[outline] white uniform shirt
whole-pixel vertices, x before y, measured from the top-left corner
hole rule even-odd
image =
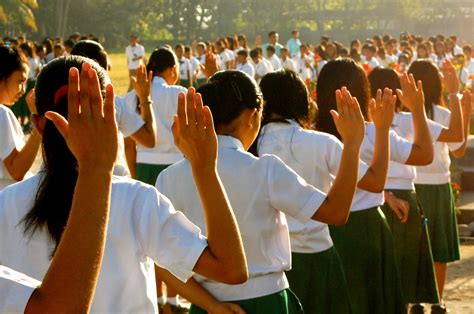
[[[144,57],[145,55],[145,50],[143,46],[139,44],[137,44],[133,47],[130,45],[126,47],[126,55],[128,63],[128,69],[130,70],[134,70],[138,68],[138,67],[141,63],[143,59],[133,60],[134,59],[138,57]]]
[[[192,71],[190,62],[187,58],[183,57],[178,61],[180,62],[179,66],[180,74],[180,80],[183,81],[189,81],[191,77],[191,73]]]
[[[238,139],[228,136],[219,136],[219,148],[218,171],[234,211],[240,229],[248,264],[250,280],[240,285],[228,285],[215,282],[200,276],[195,276],[211,294],[220,300],[231,301],[258,297],[278,292],[289,286],[283,272],[291,268],[291,253],[287,222],[284,213],[304,223],[308,222],[327,196],[310,185],[276,157],[267,155],[257,158],[244,150],[242,144]],[[156,185],[171,200],[178,210],[182,210],[188,218],[202,228],[205,234],[205,220],[202,207],[192,176],[192,172],[189,162],[185,159],[161,172]]]
[[[199,63],[205,66],[206,56],[205,54],[204,54],[200,56],[199,55],[197,59]],[[206,79],[206,77],[204,73],[200,70],[199,71],[199,72],[197,76],[198,79]]]
[[[207,241],[201,234],[199,229],[188,220],[182,213],[175,211],[173,205],[153,187],[128,178],[113,177],[109,222],[107,232],[107,238],[102,265],[92,306],[91,313],[157,313],[156,294],[154,271],[154,262],[167,269],[183,282],[194,274],[192,270],[207,245]],[[0,192],[0,264],[10,267],[29,276],[42,280],[50,264],[50,254],[55,247],[45,230],[38,230],[32,237],[24,234],[24,225],[20,222],[33,205],[40,180],[40,174],[9,187]]]
[[[137,132],[145,123],[137,112],[133,110],[131,106],[128,103],[132,101],[136,101],[136,93],[131,90],[125,97],[115,96],[115,112],[118,129],[118,152],[116,164],[114,170],[114,175],[129,176],[130,174],[127,163],[125,153],[124,138],[128,137]]]
[[[381,65],[380,64],[376,57],[373,57],[370,61],[366,60],[366,63],[371,67],[369,68],[373,69],[377,67]]]
[[[457,143],[450,143],[436,142],[434,145],[434,157],[433,161],[430,165],[417,167],[417,177],[415,181],[416,184],[430,184],[439,185],[451,182],[450,181],[450,170],[449,170],[451,162],[449,154],[449,151],[453,151],[458,149],[462,146],[463,142]],[[451,113],[449,110],[438,105],[433,105],[433,120],[446,127],[449,127]]]
[[[152,83],[152,91],[153,109],[156,122],[156,144],[154,148],[147,148],[140,145],[137,146],[137,163],[141,163],[159,165],[167,165],[172,164],[178,161],[182,158],[182,153],[175,147],[171,128],[173,123],[173,117],[177,110],[178,95],[182,92],[186,93],[187,91],[184,87],[178,86],[171,86],[167,84],[163,78],[155,76]]]
[[[335,136],[325,133],[308,130],[305,130],[292,120],[288,120],[289,124],[279,123],[270,123],[262,128],[258,142],[258,155],[273,154],[281,158],[283,162],[304,178],[307,182],[327,194],[337,174],[339,167],[343,149],[343,145]],[[313,220],[302,223],[291,217],[287,216],[290,233],[291,246],[292,252],[307,253],[321,252],[332,247],[333,243],[326,224]],[[359,171],[359,178],[363,177],[369,167],[362,161]]]
[[[286,60],[282,61],[282,68],[289,70],[290,70],[296,73],[298,72],[296,66],[295,62],[292,59],[288,58]]]
[[[200,70],[200,65],[199,67],[200,62],[199,61],[196,57],[192,56],[191,57],[189,60],[190,61],[191,73],[193,78],[197,75]]]
[[[254,78],[255,76],[255,70],[253,66],[253,65],[248,62],[244,63],[246,64],[238,64],[236,68],[238,70],[247,74],[251,77]]]
[[[19,151],[22,149],[25,144],[24,139],[24,135],[20,124],[15,116],[11,110],[5,106],[0,104],[0,190],[4,187],[15,182],[11,177],[4,165],[4,161],[13,151],[15,149]]]
[[[258,74],[259,78],[255,80],[258,82],[256,83],[259,83],[262,77],[271,72],[273,71],[271,70],[270,70],[268,66],[265,62],[267,60],[263,59],[258,62],[259,63],[254,64],[255,72],[256,77]]]
[[[275,54],[271,57],[267,59],[272,65],[273,70],[276,71],[280,70],[282,68],[282,64],[280,59]]]
[[[416,177],[416,167],[400,163],[394,161],[390,161],[385,188],[387,189],[391,189],[414,190],[414,184]],[[413,141],[414,134],[413,119],[412,114],[408,112],[400,112],[395,114],[394,119],[392,124],[392,128],[397,134],[411,142]],[[438,139],[444,127],[434,121],[428,120],[428,124],[431,135],[434,142]]]
[[[301,54],[298,54],[297,56],[292,59],[295,63],[297,72],[302,80],[304,81],[307,79],[311,79],[312,77],[312,69],[309,67],[307,67],[307,64],[311,64],[311,58],[307,56],[301,57]]]
[[[9,268],[0,265],[0,313],[20,314],[24,313],[29,300],[35,289],[40,286],[40,282],[21,273],[19,273]]]
[[[404,164],[408,159],[413,146],[410,142],[398,135],[391,129],[389,133],[390,149],[390,160],[393,161]],[[383,193],[373,193],[357,188],[355,196],[352,204],[351,211],[359,211],[382,205],[384,202],[384,197]],[[366,164],[371,164],[374,153],[376,134],[375,124],[371,123],[365,123],[365,135],[361,147],[361,153],[360,157]]]

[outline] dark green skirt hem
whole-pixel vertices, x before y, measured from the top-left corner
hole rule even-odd
[[[137,163],[136,165],[135,174],[136,179],[145,183],[155,186],[157,178],[162,171],[166,169],[170,165],[157,165],[141,163]]]

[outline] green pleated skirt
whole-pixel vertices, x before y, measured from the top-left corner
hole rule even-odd
[[[395,254],[401,281],[405,303],[439,303],[439,299],[432,255],[431,250],[426,221],[418,204],[415,191],[405,190],[389,190],[395,197],[409,202],[409,215],[406,223],[402,223],[386,203],[382,208],[394,239]]]
[[[136,179],[145,183],[155,186],[157,178],[162,171],[166,169],[170,165],[156,165],[150,164],[138,163],[136,164],[135,175]]]
[[[335,248],[332,247],[324,251],[316,253],[292,253],[292,269],[286,273],[291,289],[297,296],[301,302],[305,313],[318,314],[342,314],[351,313],[349,298],[344,271],[338,254]]]
[[[304,313],[301,304],[298,299],[292,291],[288,289],[286,289],[279,292],[265,296],[249,299],[229,302],[237,304],[248,314],[297,314]],[[193,304],[190,309],[189,314],[203,314],[208,312],[198,307]]]
[[[352,312],[356,314],[378,313],[391,314],[406,313],[406,307],[403,300],[401,284],[396,264],[395,253],[392,235],[381,208],[375,207],[366,210],[351,212],[347,223],[343,226],[330,226],[330,232],[336,249],[341,259],[345,273]]]
[[[460,259],[460,248],[456,214],[453,193],[450,183],[439,185],[416,185],[416,193],[423,209],[425,215],[428,220],[428,227],[433,257],[435,262],[446,263],[456,261]]]

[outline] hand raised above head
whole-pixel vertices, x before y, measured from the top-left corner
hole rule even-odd
[[[405,73],[400,78],[401,89],[397,89],[397,93],[398,97],[402,104],[412,112],[416,110],[424,110],[424,105],[425,99],[424,97],[422,81],[415,82],[414,76],[411,74],[409,75]]]
[[[331,114],[337,129],[342,138],[343,142],[347,144],[351,143],[360,146],[363,140],[365,133],[364,117],[361,112],[359,104],[356,98],[351,96],[350,92],[348,91],[346,87],[342,87],[341,90],[336,90],[336,97],[337,111],[331,110]]]
[[[441,70],[442,75],[441,76],[443,85],[448,93],[458,93],[460,88],[460,84],[458,75],[456,69],[452,63],[449,59],[446,59],[443,63]]]
[[[467,90],[465,92],[464,90],[463,96],[461,100],[462,112],[463,116],[470,116],[472,112],[472,110],[474,99],[473,93]]]
[[[77,68],[71,68],[69,72],[68,95],[68,116],[67,120],[57,112],[49,111],[45,114],[48,119],[52,121],[64,138],[69,148],[76,158],[78,162],[79,170],[88,169],[102,169],[108,171],[113,168],[117,155],[118,143],[117,124],[116,126],[114,103],[114,93],[113,86],[109,84],[106,89],[105,101],[103,100],[97,74],[90,64],[84,63],[81,70],[80,76]]]
[[[217,158],[217,136],[214,127],[212,115],[209,107],[203,105],[202,99],[200,94],[195,92],[195,90],[192,86],[188,91],[187,95],[180,93],[178,99],[178,108],[177,115],[174,116],[174,123],[172,128],[175,144],[189,161],[193,167],[212,168],[216,168]]]
[[[391,127],[393,120],[395,109],[395,105],[397,99],[392,90],[388,88],[385,88],[382,95],[382,90],[378,89],[375,99],[371,99],[369,103],[369,114],[377,129],[382,129],[387,130]]]
[[[132,80],[135,92],[140,100],[143,101],[147,99],[151,96],[151,89],[153,76],[153,72],[149,70],[148,74],[144,65],[140,65],[137,69],[137,73],[135,77],[132,77]]]

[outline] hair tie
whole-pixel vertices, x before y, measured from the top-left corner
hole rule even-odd
[[[63,85],[56,91],[54,99],[54,106],[57,106],[59,102],[60,102],[62,98],[68,94],[68,85]]]

